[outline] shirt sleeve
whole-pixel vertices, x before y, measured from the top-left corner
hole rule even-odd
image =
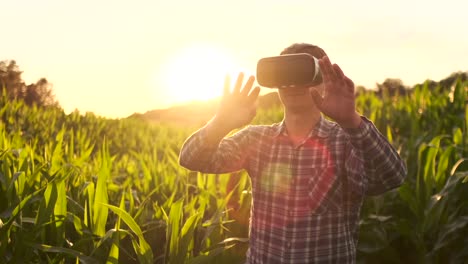
[[[204,173],[213,173],[213,174],[234,172],[246,168],[247,158],[249,155],[249,145],[250,131],[248,126],[233,135],[225,138],[217,145],[210,146],[206,143],[205,128],[200,129],[189,137],[183,144],[179,157],[179,164],[187,169]]]
[[[363,116],[362,121],[359,127],[354,129],[344,129],[352,147],[350,153],[347,163],[347,170],[354,174],[363,174],[365,183],[363,187],[366,195],[378,195],[395,188],[399,186],[403,183],[407,173],[407,169],[399,154],[383,135],[378,130],[372,122]]]

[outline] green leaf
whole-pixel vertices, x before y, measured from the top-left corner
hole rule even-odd
[[[148,243],[147,243],[139,226],[131,216],[124,210],[118,207],[107,204],[103,204],[101,205],[110,209],[119,216],[138,238],[138,243],[132,239],[132,243],[135,243],[134,246],[140,263],[151,264],[153,263],[153,254],[151,249]]]
[[[52,216],[54,215],[55,204],[58,198],[57,185],[52,182],[48,184],[47,183],[47,187],[43,195],[43,199],[41,201],[38,212],[36,215],[36,225],[39,226],[45,223],[50,221]]]
[[[108,209],[101,204],[108,204],[108,196],[107,181],[110,176],[111,159],[105,141],[103,147],[100,153],[101,168],[98,174],[98,179],[97,181],[93,207],[93,231],[95,235],[102,236],[105,234],[105,228],[107,220],[108,214]]]
[[[33,198],[40,196],[40,193],[44,190],[45,186],[32,193],[28,195],[24,198],[21,201],[12,211],[10,217],[7,222],[2,224],[0,230],[0,256],[4,254],[5,251],[8,244],[9,238],[10,229],[14,222],[16,218],[21,211],[32,199]]]
[[[192,241],[193,243],[193,235],[195,228],[196,228],[199,221],[199,214],[197,213],[192,215],[187,219],[187,220],[182,228],[178,248],[178,253],[176,259],[174,263],[181,263],[185,262],[185,259],[189,250],[189,246]]]
[[[93,182],[87,182],[84,190],[85,196],[84,220],[84,224],[92,230],[94,230],[93,225],[93,214],[94,216],[93,210],[93,206],[95,194],[95,186]]]
[[[443,226],[440,230],[440,235],[438,236],[434,246],[434,250],[438,250],[443,248],[447,246],[451,242],[463,234],[461,231],[465,229],[467,227],[468,223],[468,216],[462,216],[460,217],[459,217],[453,221]]]
[[[463,143],[463,134],[461,129],[460,128],[456,128],[453,134],[453,141],[455,145],[462,145]]]
[[[393,136],[390,125],[387,125],[386,130],[387,128],[387,138],[390,143],[393,144]]]
[[[442,153],[439,157],[437,166],[437,170],[435,178],[437,185],[437,191],[439,191],[442,187],[446,181],[446,177],[448,174],[448,168],[451,156],[453,152],[454,148],[452,146],[448,146]]]
[[[57,236],[57,245],[63,245],[65,241],[65,230],[64,221],[67,215],[67,201],[66,197],[67,197],[65,182],[66,181],[63,180],[55,182],[57,191],[57,199],[54,208],[54,214]]]
[[[65,128],[62,128],[57,135],[55,139],[55,147],[51,158],[51,162],[52,166],[51,165],[50,173],[53,174],[57,173],[58,171],[62,169],[63,157],[62,145],[63,141],[63,137],[66,131]]]
[[[99,262],[95,259],[84,254],[78,251],[67,248],[61,247],[52,246],[44,244],[39,244],[35,243],[25,242],[25,244],[31,247],[45,252],[54,253],[65,254],[79,259],[80,262],[84,264],[98,264]]]
[[[364,226],[360,228],[358,248],[359,251],[367,253],[374,253],[379,251],[383,249],[388,246],[389,242],[387,238],[385,229],[379,226],[375,225],[369,226]]]
[[[69,219],[70,222],[73,222],[73,224],[77,233],[81,236],[83,236],[83,230],[84,226],[83,221],[81,218],[70,212],[68,212],[67,215]]]
[[[169,220],[167,229],[167,233],[166,237],[169,238],[169,263],[179,263],[181,258],[179,254],[179,242],[180,238],[179,233],[183,215],[183,199],[180,199],[172,204],[169,214]],[[183,260],[185,256],[181,259]]]
[[[404,182],[398,190],[399,195],[400,197],[410,209],[412,213],[416,216],[420,215],[421,211],[420,210],[420,206],[415,192],[414,191],[413,187],[408,182]]]
[[[118,232],[117,232],[112,235],[112,244],[106,263],[113,264],[114,264],[118,263],[119,259],[119,254],[120,236]],[[125,211],[125,192],[122,192],[121,200],[119,208],[124,211]],[[115,226],[115,230],[119,231],[120,227],[121,217],[119,216],[116,222]]]
[[[423,219],[422,225],[422,229],[424,233],[429,232],[433,232],[437,231],[437,228],[442,220],[441,216],[443,213],[447,208],[447,198],[439,194],[436,194],[432,196],[430,201],[425,211],[425,216]]]

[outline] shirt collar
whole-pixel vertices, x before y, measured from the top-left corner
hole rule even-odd
[[[332,127],[334,126],[334,123],[326,119],[321,115],[320,114],[320,119],[309,134],[308,137],[310,138],[316,136],[323,138],[327,138],[330,135]],[[282,134],[286,135],[286,126],[284,118],[281,122],[276,125],[273,136],[276,137]]]

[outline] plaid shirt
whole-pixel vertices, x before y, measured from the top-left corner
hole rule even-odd
[[[360,127],[356,129],[343,129],[337,124],[322,117],[310,134],[298,146],[293,146],[288,137],[284,121],[278,124],[246,127],[230,137],[225,138],[216,146],[207,146],[204,139],[205,135],[203,128],[195,133],[185,142],[180,154],[180,164],[189,169],[207,173],[224,173],[246,169],[252,181],[252,201],[250,227],[250,245],[247,254],[247,263],[355,263],[356,255],[359,213],[365,195],[376,195],[401,185],[406,175],[406,167],[395,150],[368,119],[363,117]]]

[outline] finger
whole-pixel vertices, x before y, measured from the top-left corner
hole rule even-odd
[[[313,88],[309,90],[312,98],[314,102],[317,107],[317,108],[321,109],[321,107],[323,102],[323,98],[317,90],[318,89]]]
[[[334,81],[336,80],[338,76],[336,72],[335,71],[334,67],[331,62],[328,56],[326,56],[326,61],[327,67],[329,70],[329,75],[330,79]]]
[[[236,83],[233,90],[233,94],[238,94],[240,91],[243,81],[243,73],[241,73],[243,72],[239,73],[237,78]]]
[[[228,96],[230,93],[230,76],[228,73],[225,77],[224,83],[223,96]]]
[[[354,83],[351,79],[346,76],[344,76],[346,84],[347,88],[348,86],[348,91],[354,93]]]
[[[259,95],[260,91],[260,87],[258,86],[256,86],[252,91],[248,97],[247,102],[250,104],[254,104],[256,101]]]
[[[249,93],[252,88],[255,78],[254,76],[250,76],[247,82],[244,86],[243,91],[242,89],[241,94],[243,97],[248,96]]]
[[[320,70],[321,68],[322,73],[322,77],[325,83],[326,82],[332,80],[334,76],[332,75],[334,75],[331,64],[328,58],[328,56],[324,56],[323,58],[319,60]]]
[[[333,64],[332,66],[334,71],[335,72],[337,77],[341,79],[344,79],[345,77],[345,76],[342,70],[337,64]]]

